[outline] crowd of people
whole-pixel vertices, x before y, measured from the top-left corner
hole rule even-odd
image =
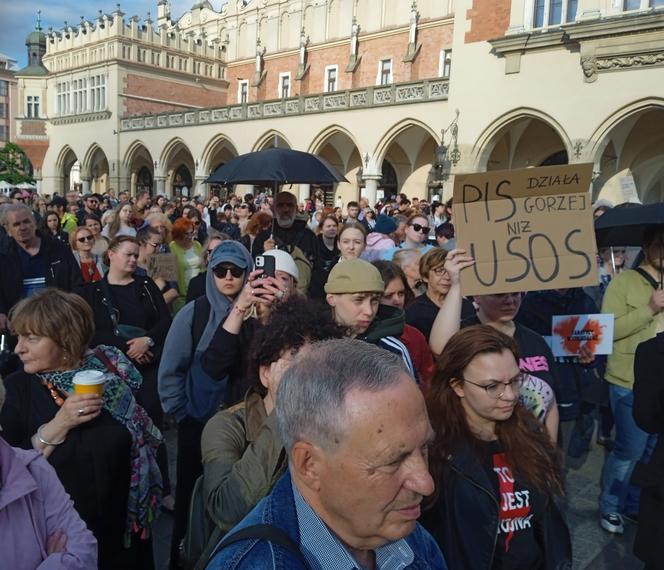
[[[552,569],[571,568],[572,550],[565,505],[566,464],[599,444],[606,447],[598,509],[598,524],[608,533],[624,533],[625,519],[639,524],[634,551],[649,570],[664,567],[664,528],[658,510],[664,503],[664,446],[657,443],[664,415],[664,388],[658,378],[664,352],[664,226],[649,227],[637,257],[621,246],[597,252],[597,287],[462,296],[461,275],[476,261],[456,246],[452,205],[396,195],[371,206],[366,199],[328,208],[318,195],[302,204],[289,192],[170,199],[110,190],[104,194],[46,196],[20,191],[0,199],[0,330],[5,348],[0,363],[0,543],[15,568],[154,569],[152,530],[159,510],[173,518],[169,568],[250,569],[349,568]],[[577,357],[555,358],[548,343],[554,315],[600,313],[614,314],[613,352],[607,358],[582,349]],[[164,430],[177,430],[175,482],[171,482]],[[103,391],[80,391],[76,379],[92,372],[103,376]]]

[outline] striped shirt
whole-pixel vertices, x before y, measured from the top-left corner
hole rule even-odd
[[[362,568],[304,499],[294,484],[293,490],[300,536],[300,549],[312,570],[362,570]],[[377,570],[402,570],[409,567],[414,562],[414,552],[405,540],[402,539],[375,549],[376,563]]]

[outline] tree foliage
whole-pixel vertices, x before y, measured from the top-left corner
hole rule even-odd
[[[30,162],[23,150],[15,143],[7,142],[3,148],[0,148],[0,181],[5,181],[13,185],[24,183],[34,183],[34,179],[31,175]]]

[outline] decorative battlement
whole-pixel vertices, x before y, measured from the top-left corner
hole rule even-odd
[[[202,35],[191,31],[183,32],[177,28],[164,23],[160,27],[156,26],[149,14],[141,21],[136,14],[127,20],[118,3],[116,11],[108,15],[101,10],[93,22],[82,17],[78,25],[73,26],[65,22],[65,26],[60,30],[49,29],[47,33],[47,51],[44,61],[49,68],[48,62],[61,54],[91,47],[95,44],[106,42],[110,40],[157,50],[167,50],[218,62],[221,58],[222,52],[216,40],[209,41]]]

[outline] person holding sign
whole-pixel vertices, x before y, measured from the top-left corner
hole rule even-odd
[[[652,338],[659,332],[664,331],[664,291],[662,284],[664,269],[664,226],[650,226],[644,233],[643,243],[644,261],[637,269],[624,271],[613,278],[606,289],[601,312],[614,314],[614,336],[613,353],[608,356],[605,378],[609,384],[609,396],[611,408],[615,419],[615,442],[612,451],[607,455],[603,469],[599,502],[601,527],[608,532],[620,534],[624,532],[623,514],[629,516],[638,512],[638,489],[629,483],[632,472],[638,461],[647,463],[656,438],[639,428],[633,416],[634,355],[639,344]]]
[[[148,275],[150,259],[153,255],[158,254],[164,244],[161,232],[157,229],[147,225],[137,232],[137,239],[139,243],[139,257],[137,262],[136,273],[140,277]],[[162,293],[165,302],[168,306],[178,295],[177,284],[173,281],[167,281],[160,275],[157,274],[152,276],[154,282]]]
[[[518,362],[521,370],[525,375],[519,397],[522,404],[544,423],[552,441],[557,441],[559,418],[554,391],[556,386],[555,361],[548,345],[542,336],[513,320],[520,308],[522,296],[520,292],[483,295],[475,295],[474,300],[479,307],[477,315],[461,320],[463,298],[461,293],[460,274],[463,269],[474,265],[474,260],[466,255],[466,251],[457,249],[448,254],[444,266],[450,280],[450,287],[432,327],[429,343],[434,354],[441,354],[451,336],[461,328],[479,324],[489,325],[514,339],[519,349],[520,357]]]
[[[452,336],[442,354],[427,399],[427,407],[436,436],[429,448],[429,463],[437,491],[435,502],[424,512],[421,523],[434,537],[444,553],[450,568],[472,570],[519,568],[536,569],[571,568],[571,543],[568,529],[556,503],[563,493],[559,453],[542,426],[524,407],[519,398],[526,376],[519,368],[520,355],[515,340],[490,326],[477,325],[463,329]]]

